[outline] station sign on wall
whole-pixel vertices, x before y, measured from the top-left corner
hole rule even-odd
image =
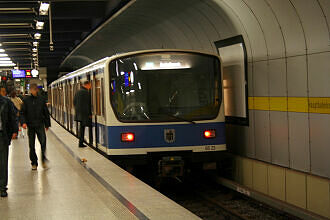
[[[35,69],[31,70],[27,70],[13,69],[12,72],[12,77],[15,78],[37,78],[39,75],[39,71]]]

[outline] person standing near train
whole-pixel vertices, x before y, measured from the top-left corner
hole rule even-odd
[[[31,96],[26,96],[23,101],[21,112],[21,116],[22,126],[24,129],[28,128],[28,133],[30,153],[30,161],[31,159],[32,170],[37,170],[38,164],[38,158],[35,151],[35,136],[37,135],[39,141],[41,146],[42,160],[42,164],[43,168],[47,168],[47,164],[48,160],[46,157],[46,135],[45,130],[47,131],[51,125],[50,120],[50,116],[44,98],[38,96],[38,89],[37,84],[30,84],[30,90]]]
[[[0,197],[8,197],[7,191],[8,177],[8,161],[9,147],[11,140],[17,138],[18,127],[16,121],[16,114],[12,103],[7,98],[0,95]],[[5,87],[1,87],[1,89],[5,89]]]
[[[90,91],[92,86],[90,81],[85,81],[83,84],[81,89],[76,93],[74,97],[75,117],[75,121],[79,122],[79,147],[82,148],[87,146],[85,145],[84,144],[85,127],[89,127],[89,131],[90,143],[92,143],[92,128],[91,130],[92,124],[91,96]]]

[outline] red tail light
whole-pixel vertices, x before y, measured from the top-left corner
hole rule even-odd
[[[204,133],[204,138],[208,138],[207,139],[211,138],[215,138],[216,136],[216,134],[215,130],[205,130]]]
[[[124,142],[133,142],[135,140],[135,136],[134,133],[122,133],[121,136],[121,141]]]

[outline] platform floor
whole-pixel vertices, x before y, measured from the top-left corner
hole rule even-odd
[[[199,219],[199,218],[120,168],[90,148],[78,149],[76,138],[67,132],[54,121],[52,121],[52,130],[47,132],[47,155],[50,161],[50,169],[44,170],[40,165],[37,171],[32,171],[29,159],[27,137],[14,140],[10,146],[8,198],[0,198],[0,219],[107,219]],[[79,163],[80,156],[88,159],[86,165]],[[40,152],[40,144],[36,142],[37,151]]]

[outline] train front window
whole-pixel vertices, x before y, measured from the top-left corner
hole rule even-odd
[[[221,100],[221,94],[220,63],[218,59],[213,56],[194,53],[170,52],[155,52],[135,55],[113,60],[110,64],[110,81],[111,104],[118,119],[123,122],[154,122],[177,121],[192,121],[213,119],[217,117],[219,111]]]

